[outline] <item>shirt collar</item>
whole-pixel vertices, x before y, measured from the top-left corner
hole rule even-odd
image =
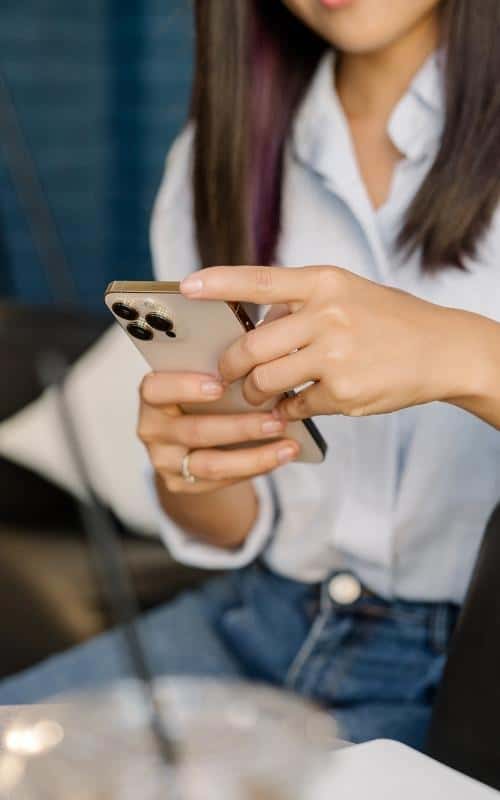
[[[388,133],[397,149],[409,160],[417,160],[424,156],[435,152],[442,133],[444,122],[444,101],[442,51],[436,51],[427,60],[417,74],[408,90],[393,110],[388,125]]]
[[[334,51],[329,51],[320,61],[310,87],[297,113],[293,128],[292,141],[296,155],[315,171],[327,178],[333,178],[332,169],[340,165],[339,161],[346,157],[346,149],[352,153],[352,146],[348,125],[332,79],[335,60]],[[436,151],[444,123],[444,97],[442,79],[442,51],[436,51],[426,61],[415,77],[407,91],[393,110],[388,125],[388,133],[397,149],[409,160],[417,160]]]

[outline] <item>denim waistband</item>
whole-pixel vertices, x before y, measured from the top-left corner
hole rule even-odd
[[[435,651],[446,652],[451,635],[457,623],[460,607],[456,604],[444,601],[416,601],[397,598],[384,598],[375,594],[360,582],[361,590],[360,596],[353,603],[343,604],[332,599],[329,590],[332,579],[341,574],[345,574],[346,570],[334,570],[320,583],[306,584],[272,571],[265,563],[260,562],[254,566],[261,574],[261,579],[279,585],[280,593],[288,596],[292,602],[298,602],[306,611],[308,617],[312,619],[321,614],[341,616],[348,615],[370,618],[399,620],[403,623],[426,629]]]
[[[433,647],[436,651],[446,652],[451,635],[456,625],[460,609],[458,605],[447,602],[409,601],[396,598],[390,599],[381,598],[362,585],[361,595],[354,603],[346,605],[337,603],[329,596],[329,584],[338,572],[331,575],[312,591],[319,592],[320,606],[323,610],[331,609],[338,615],[348,614],[374,618],[400,619],[404,623],[426,628]]]

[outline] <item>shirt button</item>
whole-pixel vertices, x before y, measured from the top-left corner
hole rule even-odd
[[[362,586],[358,579],[350,573],[341,573],[334,576],[330,581],[328,585],[328,592],[331,600],[340,605],[350,605],[356,602],[362,596]]]

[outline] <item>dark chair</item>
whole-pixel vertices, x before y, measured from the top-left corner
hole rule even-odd
[[[434,758],[495,788],[500,790],[500,504],[489,520],[469,589],[451,646],[443,680],[437,695],[428,744],[428,753]]]
[[[89,561],[85,537],[82,532],[75,502],[71,496],[36,473],[0,458],[0,606],[2,613],[0,628],[0,678],[27,667],[53,653],[67,648],[103,630],[108,621]],[[77,311],[14,305],[0,302],[0,366],[2,390],[0,394],[0,420],[8,417],[36,398],[40,390],[36,369],[37,355],[55,347],[71,362],[84,352],[99,336],[107,326],[107,319]],[[207,573],[180,566],[171,559],[161,542],[140,537],[140,531],[124,531],[122,535],[123,551],[136,588],[141,608],[148,608],[170,599],[182,589],[196,585],[206,578]]]

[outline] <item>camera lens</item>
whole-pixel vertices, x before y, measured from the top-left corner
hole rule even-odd
[[[166,333],[167,335],[171,333],[174,326],[172,320],[165,314],[158,312],[149,312],[145,318],[147,323],[153,328],[158,331]]]
[[[138,311],[131,305],[127,303],[118,301],[112,305],[112,310],[115,314],[117,316],[125,320],[132,321],[137,320],[139,316]]]
[[[127,327],[127,331],[135,338],[142,341],[148,341],[153,339],[154,334],[150,327],[146,323],[141,321],[140,321],[130,323]]]

